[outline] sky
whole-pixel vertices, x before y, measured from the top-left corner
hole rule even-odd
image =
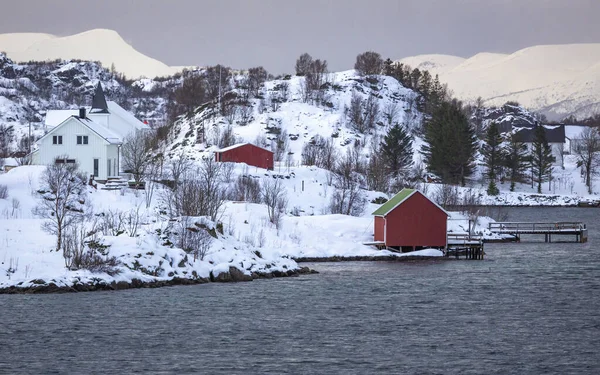
[[[357,54],[370,50],[378,52],[385,58],[398,59],[409,56],[434,53],[469,57],[479,52],[511,53],[523,48],[541,44],[600,43],[600,0],[171,0],[167,1],[149,0],[0,0],[0,33],[39,32],[65,36],[97,28],[113,29],[138,51],[170,65],[213,65],[219,63],[236,68],[263,66],[271,73],[292,73],[297,56],[307,52],[315,58],[326,59],[331,71],[352,69]]]

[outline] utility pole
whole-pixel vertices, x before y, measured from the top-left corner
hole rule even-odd
[[[219,63],[219,82],[218,99],[218,107],[219,115],[221,115],[221,66]]]

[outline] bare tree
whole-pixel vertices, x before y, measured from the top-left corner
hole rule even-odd
[[[379,105],[375,96],[371,95],[365,100],[355,91],[353,91],[349,107],[346,107],[346,115],[350,124],[351,128],[362,134],[363,134],[370,129],[374,128],[378,120],[379,112]]]
[[[121,147],[121,152],[124,170],[131,173],[135,179],[136,186],[140,186],[145,179],[148,167],[151,161],[149,136],[146,132],[139,130],[132,133],[125,138]]]
[[[178,185],[184,175],[189,171],[193,164],[191,160],[182,150],[178,156],[178,157],[170,159],[169,167],[168,169],[170,173],[170,177],[172,180],[175,187]]]
[[[51,234],[56,235],[57,240],[56,245],[56,251],[63,250],[63,241],[66,230],[84,219],[85,211],[84,203],[87,195],[85,176],[80,172],[76,163],[66,163],[66,156],[57,157],[57,163],[48,165],[41,176],[41,187],[39,191],[41,195],[41,199],[37,205],[33,208],[33,214],[46,220],[42,225],[42,229]]]
[[[283,161],[285,156],[289,149],[289,137],[286,130],[281,130],[272,141],[271,148],[274,154],[274,161]]]
[[[585,183],[588,189],[588,193],[592,195],[593,176],[597,173],[597,169],[600,162],[600,135],[598,129],[598,128],[587,127],[581,134],[581,139],[577,141],[575,148],[575,154],[578,160],[578,164],[581,168]]]
[[[296,75],[299,76],[303,76],[307,74],[313,61],[312,57],[307,53],[303,53],[297,60],[295,66]]]
[[[175,113],[173,113],[171,117],[173,118],[177,115],[184,113],[192,113],[194,109],[208,100],[205,80],[202,76],[194,72],[189,72],[185,71],[183,74],[184,78],[181,86],[174,91],[174,100],[177,104],[179,108],[174,109]]]
[[[280,179],[274,178],[276,179],[270,179],[265,181],[262,186],[262,195],[264,203],[267,205],[268,211],[269,221],[279,228],[281,220],[287,206],[286,190]]]
[[[357,166],[356,157],[350,149],[347,154],[337,162],[334,172],[332,172],[333,184],[336,189],[332,195],[330,202],[330,212],[334,214],[342,214],[355,216],[359,216],[364,210],[366,203],[366,199],[360,187],[360,174],[356,172]]]
[[[261,66],[257,67],[248,69],[248,87],[250,92],[254,97],[258,96],[260,88],[267,79],[268,75],[267,71]]]
[[[380,54],[372,51],[368,51],[358,55],[354,67],[360,75],[364,76],[381,74],[384,65],[383,60]]]
[[[383,117],[385,120],[386,125],[390,126],[394,125],[397,121],[400,114],[400,108],[396,102],[388,102],[384,107],[382,113]]]
[[[0,159],[9,157],[11,153],[11,147],[12,143],[15,138],[14,132],[14,128],[12,125],[8,125],[0,124]]]

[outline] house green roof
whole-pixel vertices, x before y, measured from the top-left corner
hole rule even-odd
[[[406,199],[416,190],[414,189],[409,189],[405,188],[372,213],[372,215],[379,216],[386,216],[389,212]]]

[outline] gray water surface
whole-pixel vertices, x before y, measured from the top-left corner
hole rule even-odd
[[[486,245],[485,261],[430,261],[403,263],[372,262],[324,263],[308,264],[322,273],[294,278],[255,281],[248,283],[204,285],[91,293],[44,295],[0,295],[0,374],[76,373],[156,373],[253,374],[276,373],[309,374],[543,374],[600,374],[600,258],[599,209],[510,209],[511,220],[582,220],[588,223],[590,241],[586,244],[562,243],[544,244],[542,237],[529,239],[537,242]]]

